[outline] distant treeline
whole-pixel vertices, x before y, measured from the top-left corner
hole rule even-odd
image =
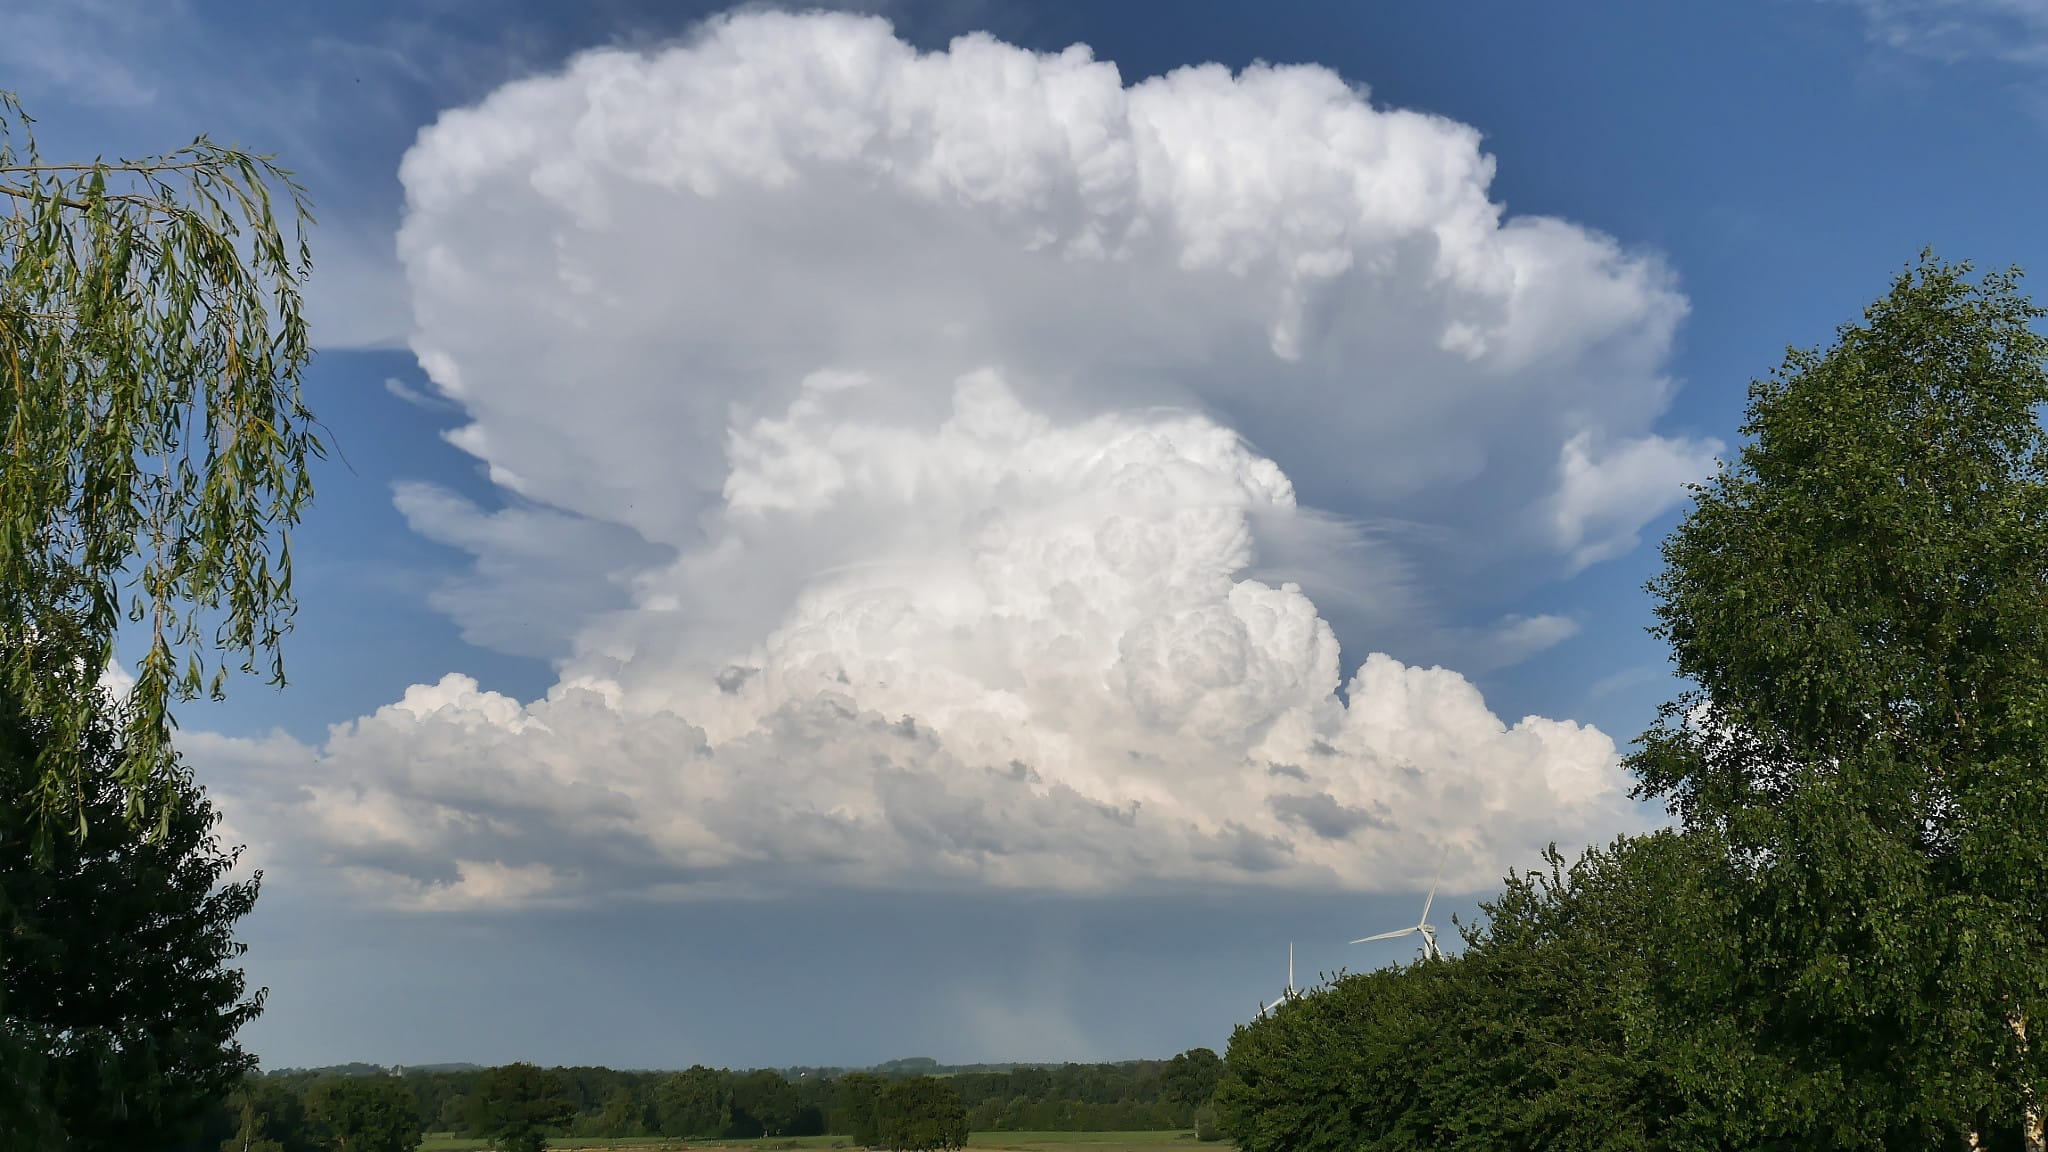
[[[552,1084],[573,1111],[561,1134],[595,1137],[743,1138],[842,1135],[854,1146],[880,1146],[891,1087],[918,1080],[941,1084],[958,1098],[972,1130],[1096,1131],[1213,1129],[1208,1107],[1222,1073],[1222,1061],[1212,1050],[1198,1048],[1166,1060],[1054,1065],[981,1065],[958,1071],[926,1059],[898,1061],[865,1071],[804,1068],[738,1071],[697,1066],[678,1072],[624,1071],[601,1067],[552,1068]],[[280,1118],[273,1127],[290,1127],[287,1117],[321,1115],[323,1102],[373,1083],[390,1106],[410,1110],[420,1131],[474,1134],[480,1089],[493,1070],[472,1065],[439,1065],[429,1069],[352,1064],[319,1069],[277,1071],[251,1079],[209,1128],[229,1134],[247,1109]]]

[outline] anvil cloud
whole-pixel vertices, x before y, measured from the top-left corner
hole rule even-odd
[[[1671,337],[1686,305],[1658,261],[1561,219],[1512,216],[1488,196],[1493,166],[1468,126],[1373,105],[1365,92],[1321,67],[1186,68],[1132,84],[1082,47],[1040,55],[975,35],[920,53],[877,18],[750,11],[656,52],[596,51],[440,118],[406,156],[400,253],[412,287],[414,353],[467,422],[449,436],[505,494],[497,512],[419,484],[397,494],[415,529],[475,554],[476,571],[437,598],[477,642],[554,659],[561,680],[543,700],[516,702],[455,674],[334,731],[323,746],[195,736],[186,745],[237,797],[235,832],[277,860],[317,860],[381,898],[429,908],[839,884],[1109,888],[1184,882],[1377,888],[1414,883],[1449,845],[1475,885],[1541,842],[1604,836],[1632,818],[1611,739],[1567,720],[1501,721],[1460,674],[1371,654],[1348,665],[1313,597],[1328,588],[1396,613],[1413,597],[1398,557],[1355,523],[1423,521],[1513,562],[1560,574],[1626,550],[1720,446],[1657,434]],[[1498,635],[1517,654],[1570,633],[1568,620],[1509,620]]]

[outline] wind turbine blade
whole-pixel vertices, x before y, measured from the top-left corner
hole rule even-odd
[[[1427,924],[1429,912],[1433,902],[1434,894],[1440,885],[1441,877],[1448,853],[1448,845],[1440,855],[1439,865],[1432,882],[1425,904],[1419,924]]]
[[[1393,939],[1415,933],[1420,929],[1416,925],[1352,941],[1353,944]]]

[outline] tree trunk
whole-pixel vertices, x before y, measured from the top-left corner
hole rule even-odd
[[[2039,1103],[2035,1100],[2031,1085],[2022,1087],[2023,1110],[2022,1123],[2023,1149],[2027,1152],[2048,1152],[2048,1131],[2044,1131],[2044,1117]],[[2015,1014],[2011,1019],[2011,1026],[2019,1041],[2022,1054],[2027,1050],[2027,1034],[2025,1020]]]

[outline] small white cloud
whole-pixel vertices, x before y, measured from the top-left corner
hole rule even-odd
[[[1635,548],[1641,527],[1685,498],[1686,485],[1704,480],[1712,473],[1723,446],[1717,439],[1698,442],[1647,435],[1600,448],[1593,433],[1585,432],[1566,442],[1560,451],[1559,472],[1561,480],[1552,510],[1553,539],[1568,552],[1575,570]]]
[[[412,406],[430,410],[450,410],[455,407],[451,402],[413,387],[397,377],[387,377],[384,381],[384,387],[388,394]]]
[[[135,676],[117,659],[110,659],[99,679],[99,687],[117,700],[125,700],[133,690],[136,684]]]
[[[1496,634],[1496,642],[1517,661],[1572,637],[1580,630],[1578,624],[1570,618],[1552,614],[1540,614],[1533,616],[1510,615],[1500,622]]]

